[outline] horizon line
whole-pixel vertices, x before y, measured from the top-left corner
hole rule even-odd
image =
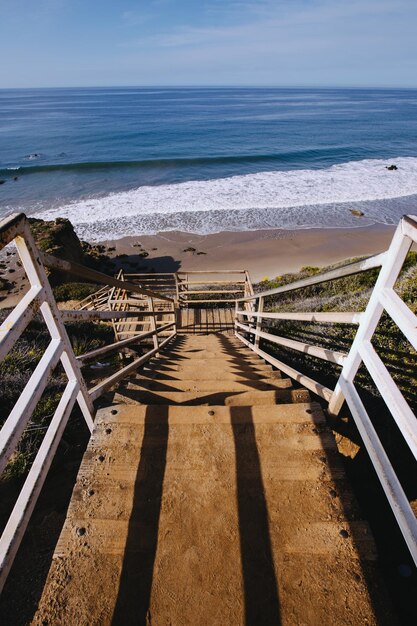
[[[216,85],[195,85],[181,84],[177,85],[151,84],[109,84],[107,85],[81,85],[33,86],[12,86],[6,87],[0,86],[0,91],[13,90],[31,90],[64,89],[163,89],[324,89],[329,89],[376,90],[417,90],[417,86],[399,86],[375,85],[371,86],[355,85],[255,85],[246,84]]]

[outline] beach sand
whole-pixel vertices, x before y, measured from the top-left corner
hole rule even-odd
[[[271,279],[286,272],[297,272],[304,265],[324,266],[357,256],[370,255],[383,251],[389,246],[395,227],[379,225],[354,228],[334,229],[273,230],[229,232],[206,235],[199,235],[176,231],[144,236],[139,235],[100,242],[112,251],[106,253],[115,260],[115,271],[122,267],[127,273],[146,272],[168,272],[198,270],[244,269],[249,271],[253,283],[267,277]],[[1,275],[15,283],[11,289],[0,292],[0,309],[15,306],[29,287],[23,269],[19,267],[17,255],[13,253],[0,259],[7,264]],[[117,255],[127,255],[117,259]]]
[[[167,272],[193,270],[245,269],[250,272],[252,281],[256,282],[265,277],[273,278],[286,272],[295,272],[305,265],[323,266],[356,256],[371,255],[384,250],[388,247],[394,231],[394,226],[374,225],[356,228],[285,230],[264,230],[256,231],[224,232],[208,235],[199,235],[175,231],[149,236],[126,237],[116,241],[107,240],[102,243],[110,247],[116,247],[115,254],[126,254],[134,259],[142,251],[146,251],[150,256],[140,259],[144,271]]]

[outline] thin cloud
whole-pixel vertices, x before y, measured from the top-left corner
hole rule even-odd
[[[119,5],[103,0],[101,13],[99,0],[3,0],[0,43],[7,52],[8,64],[0,69],[0,78],[5,85],[48,84],[115,84],[310,85],[415,86],[417,73],[417,40],[414,33],[417,20],[417,2],[413,0],[206,0],[195,4],[188,0],[125,0]]]
[[[235,11],[240,8],[238,23],[208,27],[201,27],[184,24],[151,35],[147,35],[122,43],[123,47],[139,47],[156,46],[160,48],[170,48],[185,47],[209,44],[215,45],[228,40],[231,44],[240,40],[243,46],[247,44],[249,40],[264,40],[270,36],[274,47],[280,37],[287,39],[285,29],[291,29],[298,46],[305,47],[315,26],[334,28],[336,32],[345,29],[347,20],[360,30],[365,17],[371,16],[373,24],[388,13],[394,17],[398,15],[398,5],[404,9],[412,5],[407,0],[399,1],[394,8],[392,2],[387,2],[370,0],[366,2],[354,1],[350,3],[342,3],[323,1],[310,3],[302,2],[288,3],[290,2],[272,3],[267,0],[258,2],[238,2],[226,3],[220,11]],[[373,38],[373,29],[369,27],[369,37]],[[416,5],[412,4],[413,11],[417,16]],[[247,11],[246,15],[241,14],[243,9]],[[328,41],[332,42],[331,31]],[[255,8],[257,17],[254,19]],[[367,27],[372,26],[367,21]]]

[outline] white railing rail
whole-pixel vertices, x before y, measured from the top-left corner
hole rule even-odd
[[[397,385],[372,345],[371,341],[383,313],[387,312],[410,343],[417,351],[417,317],[394,291],[394,287],[412,244],[417,242],[417,216],[405,216],[400,222],[388,250],[382,254],[286,285],[241,298],[236,300],[235,334],[242,342],[267,361],[327,401],[329,405],[329,413],[335,415],[339,413],[345,400],[348,405],[415,563],[417,564],[417,521],[403,488],[386,453],[355,386],[355,379],[359,366],[363,363],[391,413],[413,455],[417,460],[417,419]],[[264,312],[265,300],[271,296],[276,297],[293,291],[367,271],[376,268],[381,268],[365,312]],[[347,354],[263,331],[262,326],[264,320],[281,320],[353,324],[359,326],[352,344]],[[259,347],[261,339],[322,359],[341,367],[336,387],[332,390],[273,356]],[[253,303],[253,310],[248,310],[247,303]]]
[[[245,270],[232,270],[206,270],[180,271],[176,273],[177,294],[179,306],[186,307],[191,305],[208,304],[226,304],[235,303],[237,297],[250,295],[253,291],[248,272]]]
[[[67,379],[66,386],[0,539],[0,592],[8,575],[73,407],[78,403],[89,430],[93,429],[94,407],[93,402],[109,388],[157,354],[176,334],[174,299],[143,288],[138,284],[119,280],[78,264],[62,260],[40,252],[36,246],[27,218],[24,214],[16,214],[0,222],[0,249],[13,241],[29,282],[29,289],[0,326],[0,362],[9,353],[35,315],[41,314],[52,339],[0,430],[0,473],[4,470],[16,449],[24,432],[56,366],[61,363]],[[119,321],[123,318],[137,318],[141,313],[137,311],[104,309],[102,298],[107,302],[110,288],[121,289],[138,294],[148,302],[148,310],[143,313],[150,318],[151,331],[138,332],[126,340],[119,341],[77,357],[74,353],[64,323],[96,320]],[[106,285],[99,292],[96,305],[87,310],[83,307],[79,310],[59,310],[45,270],[45,266],[75,274],[85,279]],[[127,365],[97,384],[92,389],[88,389],[81,370],[85,363],[109,352],[120,350],[153,337],[153,347]],[[165,301],[167,310],[154,312],[153,299]],[[156,315],[161,316],[170,315],[173,322],[156,324]],[[169,335],[160,342],[159,334],[169,331]]]
[[[274,289],[254,293],[248,272],[244,270],[197,271],[160,275],[120,275],[115,278],[75,263],[58,259],[37,250],[26,216],[20,213],[0,222],[0,249],[14,241],[29,282],[29,289],[0,327],[0,361],[8,354],[35,315],[41,314],[52,339],[0,431],[0,472],[4,469],[16,448],[55,367],[61,363],[67,378],[67,384],[0,540],[0,592],[9,571],[73,407],[78,402],[90,432],[93,428],[94,400],[126,376],[158,354],[176,334],[175,310],[177,306],[234,302],[236,310],[235,335],[246,345],[264,359],[328,402],[330,413],[337,415],[346,400],[414,560],[417,564],[417,522],[404,491],[356,389],[355,379],[360,364],[364,364],[387,405],[412,453],[417,459],[417,422],[414,414],[370,342],[383,312],[387,312],[413,347],[417,350],[417,318],[393,289],[412,243],[417,241],[417,218],[409,215],[401,220],[389,249],[382,254]],[[381,268],[365,312],[268,312],[265,305],[270,296],[277,297],[293,291],[375,269]],[[359,328],[348,352],[340,352],[269,332],[263,325],[265,321],[281,321],[354,324]],[[96,293],[82,301],[77,310],[58,310],[44,266],[74,274],[88,281],[103,285]],[[270,354],[260,341],[276,344],[326,361],[342,369],[335,389],[331,389]],[[95,320],[112,322],[116,332],[116,342],[75,357],[64,323]],[[81,369],[89,362],[111,352],[122,351],[132,345],[149,341],[154,345],[129,363],[88,390]],[[149,331],[137,331],[141,318],[149,320]],[[161,291],[152,290],[152,286],[160,287]]]
[[[253,295],[253,288],[248,270],[206,270],[180,271],[168,273],[131,273],[120,270],[117,280],[130,281],[140,286],[143,293],[150,290],[164,296],[165,300],[175,300],[178,307],[186,307],[190,305],[209,304],[226,304],[235,303],[237,296],[247,297]],[[80,302],[81,308],[86,309],[105,309],[108,302],[112,303],[112,299],[116,288],[101,288]],[[253,309],[252,303],[247,303],[248,311]],[[121,300],[117,300],[120,309]]]

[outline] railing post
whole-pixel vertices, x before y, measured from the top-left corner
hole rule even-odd
[[[155,334],[153,336],[153,340],[154,348],[159,351],[159,341],[157,333],[157,325],[156,323],[154,307],[153,298],[149,298],[148,301],[148,306],[150,314],[150,326],[152,331],[155,331]],[[159,356],[159,352],[157,352],[155,356]]]
[[[235,334],[236,334],[238,329],[237,325],[238,319],[238,310],[239,304],[237,298],[235,301],[235,311],[234,322],[234,326]]]
[[[264,297],[260,296],[259,299],[258,304],[258,308],[257,312],[262,313],[264,309]],[[262,319],[259,315],[256,319],[256,330],[257,332],[261,331],[262,323]],[[261,337],[257,334],[256,333],[254,344],[256,348],[259,348],[260,338]]]
[[[253,286],[251,281],[249,272],[245,269],[246,285],[247,295],[249,296],[253,296],[254,294]],[[248,310],[252,311],[252,313],[255,309],[255,304],[253,300],[251,300],[248,304]]]
[[[393,288],[413,241],[402,233],[402,220],[396,230],[390,246],[386,253],[375,285],[359,326],[329,404],[328,410],[331,415],[338,415],[343,405],[345,399],[342,389],[341,380],[347,384],[352,385],[362,361],[360,349],[364,342],[371,341],[384,309],[380,301],[381,289],[388,287]]]
[[[179,281],[177,273],[175,271],[174,276],[176,292],[176,298],[177,302],[176,303],[177,307],[179,307]]]
[[[73,351],[71,343],[68,336],[59,311],[44,267],[39,258],[39,254],[29,226],[26,221],[23,234],[15,238],[15,244],[21,261],[31,285],[42,285],[46,297],[41,307],[42,314],[52,338],[60,338],[65,346],[61,361],[67,376],[70,381],[74,379],[78,381],[80,388],[77,399],[89,429],[92,431],[94,410],[93,404],[89,397],[86,385]]]
[[[177,314],[179,314],[180,308],[179,310],[179,305],[176,309],[175,304],[176,303],[172,303],[173,317],[174,327],[174,333],[176,336],[177,332]]]

